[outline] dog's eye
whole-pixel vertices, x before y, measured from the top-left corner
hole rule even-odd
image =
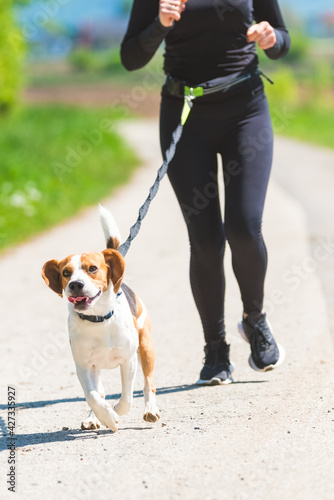
[[[66,278],[71,276],[71,272],[70,271],[65,269],[62,274],[64,274],[62,275]]]
[[[95,266],[90,266],[89,268],[89,272],[91,273],[95,273],[96,272],[98,268]]]

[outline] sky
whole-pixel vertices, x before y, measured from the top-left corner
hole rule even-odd
[[[307,17],[328,11],[334,11],[334,4],[333,0],[278,0],[280,5],[289,7],[297,12],[299,12],[303,15]]]
[[[42,30],[47,26],[56,26],[65,27],[71,32],[75,31],[85,25],[98,26],[103,24],[107,26],[112,23],[114,27],[125,26],[126,21],[124,17],[123,0],[30,0],[30,4],[24,7],[18,8],[18,16],[24,36],[29,40],[33,40],[39,37]],[[285,8],[297,14],[295,18],[300,20],[301,22],[313,36],[324,36],[323,28],[318,24],[318,20],[324,12],[334,11],[334,0],[278,0],[285,16]],[[119,21],[115,25],[115,19],[122,17]],[[126,0],[128,4],[131,4],[131,0]],[[111,33],[115,37],[117,33]],[[314,18],[315,22],[311,22]]]
[[[120,14],[122,0],[33,0],[30,7],[25,7],[22,12],[21,17],[27,19],[34,15],[43,17],[43,13],[48,15],[48,17],[57,21],[73,24],[80,24],[85,20],[89,19],[91,21],[105,19],[109,19]],[[334,5],[333,0],[279,0],[280,5],[289,7],[299,13],[304,17],[308,17],[334,9]]]
[[[32,0],[30,5],[19,9],[19,18],[24,22],[31,19],[36,24],[43,24],[43,16],[47,16],[49,21],[53,20],[57,22],[66,23],[77,25],[86,20],[90,21],[111,19],[120,14],[121,10],[121,0],[43,0]]]

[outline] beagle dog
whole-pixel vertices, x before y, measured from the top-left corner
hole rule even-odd
[[[151,324],[147,310],[139,297],[126,285],[122,283],[125,265],[122,255],[117,251],[120,245],[120,236],[114,220],[110,212],[100,206],[100,218],[107,243],[107,249],[101,252],[90,252],[79,255],[71,255],[60,261],[52,259],[44,264],[42,271],[42,276],[48,286],[61,297],[65,294],[69,307],[68,326],[71,348],[76,367],[76,371],[88,404],[91,409],[87,418],[81,425],[81,429],[95,429],[100,427],[100,423],[114,431],[118,429],[119,416],[123,415],[129,411],[132,404],[134,383],[138,357],[143,370],[144,380],[144,400],[145,406],[143,418],[148,422],[156,422],[160,417],[156,401],[153,381],[154,355],[151,338]],[[100,369],[112,369],[120,366],[122,393],[120,398],[113,408],[105,399],[105,394],[100,378]]]

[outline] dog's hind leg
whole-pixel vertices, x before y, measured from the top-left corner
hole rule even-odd
[[[148,422],[155,422],[161,417],[157,406],[155,394],[156,390],[153,381],[153,374],[155,358],[152,342],[150,334],[150,327],[146,323],[143,328],[139,332],[139,356],[144,378],[144,402],[145,406],[144,410],[143,419]]]
[[[131,409],[133,397],[133,392],[134,384],[137,368],[137,358],[135,354],[131,359],[123,363],[120,366],[122,385],[122,394],[120,399],[114,407],[114,408],[118,415],[123,415],[127,413]]]

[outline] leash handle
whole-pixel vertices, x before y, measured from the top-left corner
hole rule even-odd
[[[193,105],[191,97],[185,96],[184,101],[184,103],[181,116],[181,122],[182,126],[184,125],[188,117]]]
[[[193,100],[197,97],[203,96],[204,91],[202,87],[198,87],[192,88],[194,87],[185,86],[184,89],[184,103],[181,116],[181,123],[183,126],[186,122],[193,105]]]

